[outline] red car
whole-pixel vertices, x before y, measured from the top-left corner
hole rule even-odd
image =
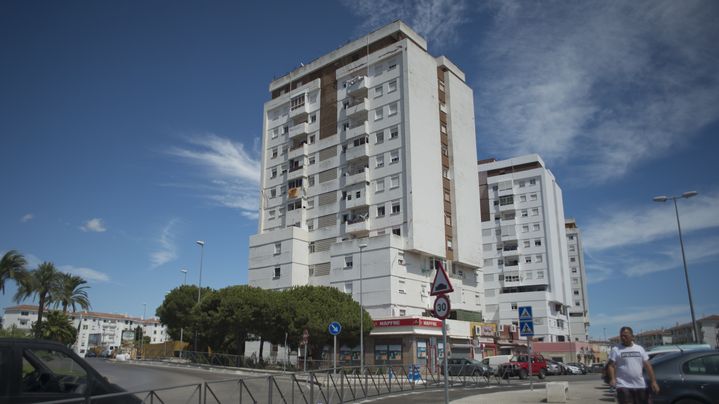
[[[529,375],[529,363],[527,354],[521,354],[519,355],[514,355],[507,363],[500,365],[498,372],[503,378],[512,377],[518,377],[521,379],[526,379]],[[537,376],[541,379],[545,378],[547,374],[547,363],[544,357],[539,354],[532,354],[532,374]]]

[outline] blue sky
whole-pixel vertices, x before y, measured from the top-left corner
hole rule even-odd
[[[463,70],[475,93],[478,157],[506,158],[525,153],[540,153],[563,187],[566,216],[576,218],[584,236],[593,337],[614,336],[623,323],[640,330],[688,321],[689,315],[673,206],[652,202],[652,196],[696,190],[700,196],[679,203],[697,316],[719,313],[717,266],[719,262],[719,121],[719,3],[706,1],[557,2],[379,1],[342,2],[10,1],[0,2],[0,174],[3,186],[0,201],[0,253],[15,248],[27,256],[33,266],[49,260],[62,270],[82,275],[90,281],[93,310],[141,315],[144,301],[150,314],[168,291],[184,281],[180,268],[188,268],[188,283],[197,283],[201,253],[195,240],[206,240],[202,284],[217,288],[247,282],[248,237],[256,231],[262,110],[271,80],[392,20],[402,19],[427,38],[433,55],[445,54]],[[2,307],[12,305],[13,286],[0,299]]]

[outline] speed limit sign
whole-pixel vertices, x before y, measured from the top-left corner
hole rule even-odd
[[[451,309],[449,297],[443,294],[436,297],[434,304],[434,311],[435,317],[442,319],[446,319],[449,314]]]

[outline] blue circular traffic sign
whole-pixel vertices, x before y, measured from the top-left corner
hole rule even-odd
[[[328,330],[331,335],[335,336],[341,333],[342,328],[339,322],[333,321],[335,322],[330,323],[328,327]]]

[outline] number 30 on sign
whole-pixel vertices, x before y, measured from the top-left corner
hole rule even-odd
[[[438,295],[434,303],[434,311],[435,317],[442,319],[446,319],[449,315],[451,309],[449,297],[446,295]]]

